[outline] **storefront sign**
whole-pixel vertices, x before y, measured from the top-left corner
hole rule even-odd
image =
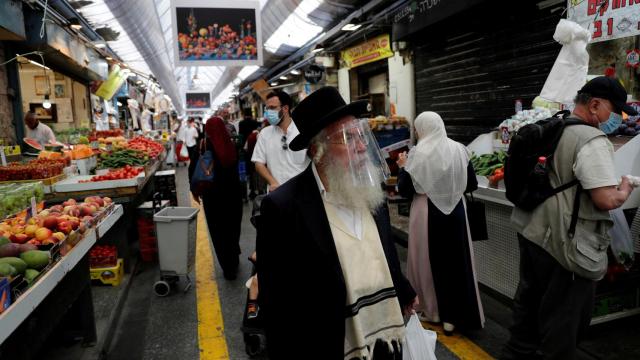
[[[440,21],[485,0],[414,0],[403,6],[392,16],[393,28],[393,37],[394,41],[401,39],[428,26]]]
[[[120,88],[126,79],[126,74],[123,73],[118,65],[115,65],[109,75],[108,79],[100,85],[95,94],[100,97],[106,100],[110,100],[114,95]]]
[[[318,65],[311,65],[305,70],[304,75],[304,77],[309,83],[316,84],[322,79],[324,72],[324,68]]]
[[[640,64],[640,50],[636,49],[632,50],[627,51],[626,62],[626,66],[628,67],[637,68]]]
[[[568,12],[567,19],[571,20],[590,30],[592,34],[591,42],[597,42],[627,37],[640,35],[640,1],[636,0],[568,0]]]
[[[351,68],[384,59],[393,56],[393,51],[391,50],[390,37],[387,33],[376,37],[368,41],[353,47],[347,49],[341,52],[341,58],[347,68]]]

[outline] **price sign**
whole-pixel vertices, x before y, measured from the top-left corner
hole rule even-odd
[[[632,50],[627,51],[626,62],[626,66],[628,67],[637,68],[640,64],[640,50],[636,49]]]
[[[31,217],[36,217],[37,215],[37,207],[36,198],[32,196],[31,199]]]
[[[627,37],[640,35],[640,2],[635,0],[568,0],[568,14],[567,19],[571,20],[590,30],[592,35],[591,42],[597,42]]]

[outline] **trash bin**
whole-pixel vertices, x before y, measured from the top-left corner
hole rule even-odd
[[[197,228],[197,218],[198,208],[184,207],[167,207],[156,213],[153,217],[156,228],[159,260],[161,276],[161,280],[154,285],[154,290],[158,296],[165,296],[169,294],[170,290],[169,282],[174,282],[178,280],[179,276],[185,276],[188,282],[187,287],[183,290],[187,291],[191,284],[188,275],[193,265],[195,258],[195,252]]]

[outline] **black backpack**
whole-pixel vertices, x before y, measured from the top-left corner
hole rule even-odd
[[[565,119],[569,115],[569,111],[562,111],[557,113],[552,117],[523,126],[513,136],[510,142],[504,170],[504,177],[507,199],[517,207],[530,212],[550,197],[571,187],[579,184],[577,179],[556,188],[552,187],[548,174],[548,170],[551,165],[554,153],[564,129],[568,125],[586,124],[579,119]],[[540,156],[546,157],[546,166],[545,171],[535,171]]]

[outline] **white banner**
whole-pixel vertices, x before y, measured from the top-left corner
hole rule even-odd
[[[568,0],[568,8],[567,19],[571,20],[590,30],[592,37],[591,42],[597,42],[633,36],[640,35],[640,0]]]

